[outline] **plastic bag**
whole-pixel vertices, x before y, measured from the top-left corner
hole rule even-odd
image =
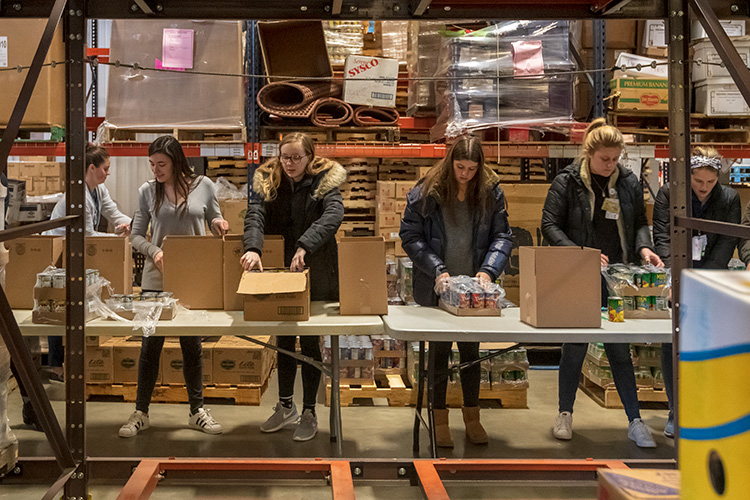
[[[647,264],[643,266],[631,266],[623,264],[614,264],[607,266],[603,266],[601,271],[611,295],[617,296],[622,295],[624,290],[629,288],[634,291],[643,288],[659,288],[662,296],[668,296],[671,288],[671,269],[667,268],[660,268],[651,264]]]
[[[728,265],[728,269],[731,270],[738,270],[743,271],[747,269],[747,267],[741,260],[734,258],[733,258],[729,261]]]
[[[463,309],[465,308],[484,309],[498,309],[502,307],[505,291],[501,286],[495,283],[487,282],[482,282],[477,278],[473,278],[468,276],[460,275],[440,280],[436,285],[436,291],[443,302],[449,305]],[[438,284],[441,291],[438,293]]]
[[[3,449],[10,445],[17,443],[18,441],[11,428],[7,410],[8,406],[8,381],[11,375],[10,362],[10,355],[3,341],[0,338],[0,449]]]
[[[66,300],[65,294],[66,282],[66,270],[50,266],[37,275],[34,293],[34,308],[32,314],[32,322],[38,324],[53,324],[60,325],[65,324]],[[84,310],[85,319],[87,322],[98,317],[106,317],[113,313],[101,299],[102,288],[107,288],[111,294],[112,290],[109,281],[99,275],[98,269],[87,269],[85,277],[86,283]]]
[[[214,181],[216,190],[216,196],[219,201],[234,199],[240,200],[243,199],[247,199],[247,188],[243,189],[237,187],[222,177],[219,177]]]

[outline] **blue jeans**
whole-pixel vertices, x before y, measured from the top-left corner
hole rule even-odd
[[[640,418],[639,405],[637,395],[637,389],[629,344],[616,343],[616,344],[605,343],[604,347],[609,361],[615,384],[629,421]],[[562,349],[562,354],[559,371],[559,411],[572,413],[582,367],[587,350],[587,343],[564,343]]]

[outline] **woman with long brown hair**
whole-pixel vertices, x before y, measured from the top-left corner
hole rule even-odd
[[[214,185],[210,179],[195,174],[189,166],[181,145],[173,136],[162,136],[153,141],[149,148],[149,162],[155,178],[143,184],[139,190],[139,207],[134,217],[131,238],[134,249],[146,256],[142,280],[142,291],[163,292],[162,274],[164,267],[164,257],[161,245],[166,235],[204,235],[207,224],[215,236],[220,237],[228,231],[228,224],[221,215]],[[160,358],[164,340],[163,336],[143,337],[138,369],[138,384],[135,410],[119,431],[119,437],[131,437],[149,427],[149,406],[158,375]],[[183,358],[183,368],[190,407],[188,426],[210,434],[222,433],[222,427],[203,406],[202,355],[201,337],[181,335],[180,342]],[[150,242],[146,237],[150,225]]]
[[[306,134],[292,133],[285,136],[280,144],[279,155],[266,162],[257,169],[253,179],[251,197],[244,224],[244,253],[240,261],[246,272],[255,268],[263,270],[261,259],[265,233],[284,236],[284,264],[293,272],[309,267],[311,300],[338,301],[338,265],[335,235],[343,220],[344,208],[339,186],[346,180],[346,171],[341,165],[328,159],[316,156],[313,142]],[[315,406],[320,378],[320,370],[307,363],[302,363],[303,409],[300,417],[293,401],[294,384],[297,370],[297,360],[280,352],[278,358],[279,399],[272,415],[259,427],[262,432],[275,432],[287,426],[297,423],[293,436],[294,441],[307,441],[315,437],[318,428]],[[322,359],[319,336],[300,336],[301,353],[318,361]],[[278,348],[291,352],[295,350],[296,336],[276,336]]]
[[[474,276],[485,283],[496,280],[504,268],[511,251],[511,232],[508,222],[504,195],[497,175],[485,165],[481,141],[475,137],[464,136],[457,139],[440,162],[431,169],[409,194],[400,230],[403,248],[413,262],[413,289],[415,301],[422,306],[436,306],[438,301],[437,291],[447,277],[462,275]],[[436,373],[440,374],[435,383],[433,404],[437,446],[453,448],[446,405],[447,372],[453,342],[430,342],[430,349],[434,351]],[[478,363],[460,372],[463,395],[463,415],[467,437],[473,444],[485,444],[489,439],[479,420],[480,367]],[[477,361],[479,357],[479,342],[458,342],[461,363]]]

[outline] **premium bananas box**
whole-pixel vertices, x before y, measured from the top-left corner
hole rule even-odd
[[[682,275],[682,304],[680,312],[679,414],[680,432],[679,459],[682,476],[682,500],[743,500],[750,497],[750,476],[747,472],[750,461],[750,272],[686,270]]]

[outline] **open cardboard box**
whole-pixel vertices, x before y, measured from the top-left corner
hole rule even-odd
[[[286,269],[267,269],[262,272],[245,272],[242,276],[237,290],[238,294],[244,295],[244,321],[305,321],[309,319],[310,309],[310,294],[309,269],[302,272],[291,272]]]
[[[244,252],[242,235],[225,235],[223,241],[224,310],[243,310],[243,296],[236,292],[243,273],[240,259]],[[284,238],[280,235],[265,235],[261,259],[263,266],[271,268],[284,268]]]

